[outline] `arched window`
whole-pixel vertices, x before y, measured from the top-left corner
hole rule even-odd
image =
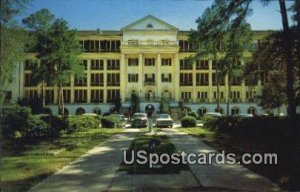
[[[203,116],[206,112],[207,114],[207,108],[203,107],[199,108],[197,111],[199,116]]]
[[[77,108],[76,111],[76,115],[81,115],[85,113],[85,110],[82,108]]]
[[[99,108],[94,108],[93,110],[93,114],[94,113],[98,115],[101,115],[101,109]]]
[[[64,113],[65,115],[69,115],[69,110],[66,108],[64,108]]]
[[[231,110],[231,115],[239,114],[240,113],[240,109],[237,107],[233,107]]]
[[[255,115],[256,113],[256,108],[254,107],[249,107],[247,111],[248,115],[249,114]]]
[[[215,112],[217,112],[223,114],[224,114],[224,109],[221,107],[219,107],[219,111],[217,107],[215,110]]]

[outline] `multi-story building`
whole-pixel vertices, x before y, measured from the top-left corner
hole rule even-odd
[[[215,63],[212,59],[204,57],[193,64],[188,63],[186,58],[195,55],[194,47],[188,41],[190,31],[181,31],[177,28],[159,19],[149,15],[123,28],[119,31],[78,31],[78,36],[84,51],[80,56],[85,66],[85,77],[78,79],[71,77],[70,85],[65,85],[63,89],[66,112],[70,114],[76,114],[86,112],[108,112],[117,97],[121,98],[123,110],[130,107],[131,94],[137,94],[140,99],[140,111],[152,110],[158,111],[161,98],[168,102],[171,107],[176,108],[181,103],[199,114],[215,111],[217,94]],[[241,79],[233,79],[232,84],[232,89],[230,109],[231,113],[262,113],[262,109],[258,106],[255,95],[259,93],[264,83],[264,79],[259,79],[253,84],[249,84]],[[14,101],[20,97],[26,97],[32,99],[41,93],[41,87],[31,80],[32,70],[38,63],[33,52],[28,57],[24,63],[20,63],[8,98]],[[52,113],[57,114],[58,91],[56,86],[48,85],[45,92],[46,106]],[[220,81],[220,100],[221,111],[225,113],[228,90],[228,76]],[[244,51],[244,58],[251,57],[252,50],[260,47],[260,40],[267,35],[269,31],[255,31],[252,47]],[[239,63],[244,66],[244,59]],[[286,112],[284,106],[281,112]]]

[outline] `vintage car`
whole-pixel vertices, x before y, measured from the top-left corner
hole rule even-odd
[[[156,119],[155,122],[156,127],[173,127],[173,120],[170,116],[169,114],[158,114]]]

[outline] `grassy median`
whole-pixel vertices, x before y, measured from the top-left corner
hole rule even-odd
[[[95,146],[104,141],[114,134],[122,132],[124,129],[110,129],[102,128],[100,129],[92,129],[85,131],[77,132],[70,134],[64,134],[60,137],[52,141],[46,139],[34,140],[26,142],[27,143],[22,150],[3,150],[1,156],[1,191],[10,192],[23,192],[39,182],[67,164],[71,162]]]

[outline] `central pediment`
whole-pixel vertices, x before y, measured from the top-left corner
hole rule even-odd
[[[126,26],[121,29],[123,31],[177,31],[179,30],[175,27],[155,17],[151,15],[149,15],[145,17],[140,19],[133,23]]]

